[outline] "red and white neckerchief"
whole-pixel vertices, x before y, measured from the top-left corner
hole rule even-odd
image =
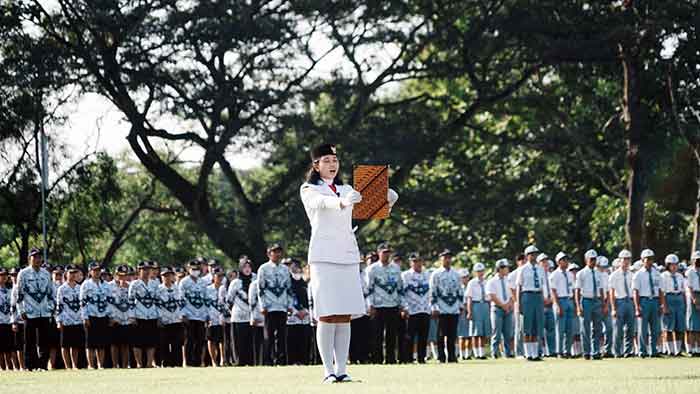
[[[335,185],[332,183],[328,184],[328,185],[333,192],[337,195],[338,195],[337,189]]]

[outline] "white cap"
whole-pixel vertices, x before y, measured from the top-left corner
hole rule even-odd
[[[677,255],[673,254],[668,254],[665,259],[665,263],[669,264],[677,264],[679,263],[679,259]]]
[[[681,271],[685,271],[687,268],[687,264],[684,262],[680,262],[678,266],[678,269]]]
[[[618,257],[622,259],[627,258],[632,258],[632,254],[629,250],[625,249],[624,249],[619,253]]]
[[[641,259],[643,259],[656,256],[655,255],[654,252],[650,249],[644,249],[641,253]]]
[[[555,264],[552,260],[548,260],[548,265],[550,270],[551,269],[555,268],[556,265]]]
[[[692,254],[691,258],[691,262],[692,261],[700,259],[700,251],[696,251]]]
[[[485,265],[482,263],[476,263],[473,268],[473,271],[476,272],[481,272],[485,270]]]
[[[578,270],[580,268],[577,263],[572,263],[568,265],[567,271]]]
[[[612,267],[615,269],[619,268],[622,264],[622,259],[618,257],[619,258],[614,259],[612,263]]]
[[[527,255],[531,254],[538,253],[540,252],[538,248],[534,245],[531,245],[525,248],[524,254]]]
[[[458,271],[459,276],[463,278],[464,277],[468,277],[469,275],[469,270],[467,268],[463,268]]]
[[[601,267],[602,268],[607,268],[609,265],[609,261],[607,257],[603,256],[598,256],[597,259],[597,265]]]
[[[563,252],[559,252],[555,257],[555,261],[558,263],[562,258],[568,258],[568,255],[562,251]]]
[[[640,270],[643,264],[640,259],[634,262],[635,263],[631,266],[631,270],[633,271],[637,271]]]
[[[549,258],[545,253],[542,253],[537,256],[536,260],[538,263]]]
[[[496,262],[496,266],[497,270],[499,268],[509,267],[509,263],[507,259],[504,258],[499,260]]]
[[[589,249],[591,250],[586,251],[584,256],[586,260],[591,260],[589,259],[597,258],[598,256],[597,252],[593,249]]]

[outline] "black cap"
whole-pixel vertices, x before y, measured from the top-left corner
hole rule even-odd
[[[379,252],[387,251],[391,251],[393,250],[389,244],[385,242],[383,242],[378,245],[377,250]]]
[[[283,250],[283,248],[281,244],[277,243],[272,243],[274,244],[269,245],[267,249],[268,252],[276,250]]]
[[[198,259],[193,259],[188,262],[188,268],[200,268],[201,264],[200,260]]]
[[[8,270],[6,268],[2,267],[0,267],[0,275],[6,275],[8,274]]]
[[[95,261],[89,263],[89,269],[92,270],[97,269],[101,269],[102,267],[100,263]]]
[[[412,261],[416,260],[420,260],[421,258],[420,254],[416,252],[412,252],[414,253],[409,254],[409,260]]]
[[[215,258],[212,258],[208,260],[207,263],[208,266],[219,266],[220,264],[219,260]]]
[[[122,265],[117,266],[115,272],[118,275],[127,275],[129,272],[129,267],[125,265],[122,264]]]
[[[393,259],[403,259],[404,257],[402,253],[397,251],[398,252],[395,252],[392,256]]]
[[[131,266],[128,266],[128,274],[130,275],[134,275],[136,272],[135,268]]]
[[[35,255],[39,255],[42,253],[41,250],[41,249],[34,247],[30,249],[28,253],[28,256],[31,257]]]
[[[216,276],[224,276],[225,274],[225,273],[224,269],[220,267],[215,267],[217,268],[212,269],[212,274]]]
[[[148,263],[150,267],[151,268],[155,268],[155,269],[159,268],[159,264],[158,262],[153,260],[149,260]]]
[[[112,276],[112,274],[109,270],[108,268],[103,268],[102,273],[101,271],[101,276]]]
[[[9,274],[12,275],[18,275],[21,270],[22,269],[17,267],[13,267],[9,270]]]
[[[52,272],[64,272],[64,267],[61,265],[56,265],[52,267]]]
[[[160,275],[163,276],[170,274],[174,274],[175,272],[171,266],[166,266],[161,269]]]
[[[453,254],[450,249],[445,248],[439,255],[440,257],[447,256],[453,256]]]
[[[311,157],[312,161],[319,160],[321,157],[329,155],[337,155],[337,150],[335,144],[323,144],[314,148],[311,152]]]
[[[185,273],[185,271],[183,267],[179,266],[178,266],[174,268],[174,272],[177,274],[181,273]]]
[[[141,270],[142,269],[146,269],[150,268],[150,262],[146,260],[144,260],[137,263],[137,269]]]
[[[73,272],[79,272],[80,270],[80,269],[77,265],[73,264],[68,264],[66,267],[66,271],[70,273]]]

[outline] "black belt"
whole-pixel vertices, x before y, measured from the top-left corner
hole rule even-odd
[[[650,300],[658,299],[658,297],[654,296],[653,297],[649,296],[641,296],[638,298],[643,299],[652,299]]]
[[[567,300],[572,298],[569,296],[563,296],[561,297],[556,297],[560,300]]]
[[[541,293],[541,290],[532,290],[530,291],[522,291],[522,293]]]
[[[473,301],[472,299],[472,303],[485,303],[487,302],[483,300],[479,301]]]

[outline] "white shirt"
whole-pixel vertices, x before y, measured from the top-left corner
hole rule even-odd
[[[496,299],[505,304],[509,302],[511,298],[511,293],[509,288],[508,281],[507,277],[501,277],[497,275],[490,279],[486,283],[486,291],[488,295],[490,300]]]
[[[661,286],[661,290],[666,294],[683,294],[685,287],[685,280],[683,276],[677,272],[673,274],[669,271],[665,271],[662,275]],[[675,277],[675,283],[673,282]]]
[[[507,279],[507,284],[510,290],[516,290],[517,288],[516,282],[517,276],[519,272],[522,268],[524,266],[520,266],[508,274]]]
[[[516,286],[520,288],[523,291],[541,291],[544,285],[543,281],[547,279],[546,278],[543,268],[538,265],[527,263],[520,268],[516,277]]]
[[[689,268],[686,272],[687,287],[690,291],[695,292],[700,292],[700,271],[693,266]]]
[[[575,287],[581,290],[581,296],[584,298],[598,298],[605,291],[602,280],[603,274],[595,269],[592,270],[590,267],[586,266],[578,272],[575,283]],[[595,276],[595,293],[594,290],[594,284],[593,279]]]
[[[473,278],[468,282],[464,296],[464,303],[467,303],[468,298],[471,298],[472,302],[491,301],[486,292],[486,281],[481,279],[481,281],[477,278]]]
[[[655,297],[659,296],[659,292],[661,283],[661,276],[657,270],[651,267],[651,271],[652,283],[653,289],[650,288],[649,277],[649,272],[646,267],[642,267],[634,276],[632,285],[634,290],[638,290],[640,297]]]
[[[558,268],[549,275],[549,284],[551,288],[556,291],[558,298],[567,297],[571,297],[574,284],[574,278],[571,272],[567,272],[563,271],[559,268]]]
[[[632,283],[633,273],[629,271],[624,271],[621,267],[613,272],[610,276],[609,281],[609,288],[615,290],[615,299],[624,299],[629,297],[631,300],[632,294]],[[627,285],[625,288],[625,279],[626,278]]]
[[[305,183],[301,186],[300,191],[302,201],[311,225],[311,236],[309,245],[308,262],[325,262],[341,264],[359,264],[361,259],[357,242],[352,227],[352,206],[340,209],[340,199],[355,191],[350,185],[335,185],[338,195],[334,193],[330,186],[322,181],[316,185]]]

